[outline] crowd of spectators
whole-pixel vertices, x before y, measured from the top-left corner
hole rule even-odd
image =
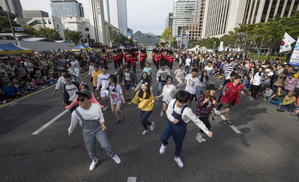
[[[23,54],[13,57],[6,56],[6,57],[0,59],[0,104],[8,102],[18,98],[28,93],[36,91],[42,89],[51,85],[55,84],[60,76],[60,70],[72,70],[67,66],[72,60],[76,60],[79,63],[80,73],[86,72],[88,69],[88,63],[91,59],[96,61],[100,59],[101,55],[99,51],[95,52],[91,51],[74,52],[60,51],[55,52],[48,52],[50,53],[43,52],[37,53]],[[110,52],[106,52],[108,56],[111,56]]]
[[[278,107],[276,111],[282,112],[286,111],[293,115],[299,115],[299,98],[299,92],[298,67],[290,65],[288,62],[283,62],[277,55],[275,59],[269,60],[265,59],[261,62],[256,59],[258,58],[253,58],[241,53],[221,53],[217,55],[214,53],[205,53],[199,54],[184,52],[177,52],[179,59],[177,60],[186,65],[197,67],[201,70],[205,70],[209,78],[215,77],[226,80],[232,80],[235,74],[239,74],[242,78],[242,84],[251,92],[251,100],[261,99],[267,102],[274,104]],[[228,83],[224,81],[222,85]]]

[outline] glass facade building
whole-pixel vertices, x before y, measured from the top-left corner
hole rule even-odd
[[[103,0],[104,13],[105,17],[105,21],[106,21],[111,24],[117,28],[122,30],[124,36],[127,36],[127,4],[126,0]]]
[[[195,0],[174,0],[173,9],[173,19],[172,30],[172,34],[173,36],[177,36],[180,35],[179,29],[181,29],[187,23],[193,23],[194,19],[195,4]]]
[[[82,4],[77,2],[76,0],[51,0],[51,4],[52,15],[56,17],[65,18],[63,17],[71,16],[84,17],[84,13]]]

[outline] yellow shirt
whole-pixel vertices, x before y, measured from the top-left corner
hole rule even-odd
[[[295,75],[294,73],[294,77],[297,81],[299,74],[299,73],[298,71]]]
[[[138,108],[142,110],[143,111],[149,111],[153,110],[153,106],[152,102],[154,99],[154,97],[152,93],[149,94],[151,94],[149,98],[148,99],[144,99],[146,95],[146,93],[144,93],[142,98],[141,98],[138,96],[140,91],[138,91],[135,96],[133,100],[131,101],[135,104],[138,104]],[[139,105],[138,103],[139,101]]]
[[[97,86],[97,81],[98,75],[102,73],[102,71],[100,70],[96,71],[93,71],[92,75],[93,77],[93,86]]]

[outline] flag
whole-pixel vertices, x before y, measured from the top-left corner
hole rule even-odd
[[[299,66],[299,36],[295,46],[294,50],[289,63],[292,65]]]
[[[292,50],[291,44],[296,41],[296,40],[291,37],[286,31],[285,34],[282,40],[279,53],[288,51]]]

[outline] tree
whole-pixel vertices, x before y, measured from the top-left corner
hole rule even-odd
[[[212,37],[213,38],[208,37],[206,38],[205,38],[199,41],[199,43],[201,47],[203,46],[209,49],[216,48],[217,48],[217,44],[218,46],[220,42],[219,39],[220,38]],[[215,48],[214,46],[215,44]]]
[[[68,30],[66,32],[65,30],[65,35],[68,40],[71,41],[76,44],[79,44],[80,41],[82,37],[83,37],[82,32],[78,31],[74,31]]]
[[[62,38],[60,36],[59,32],[54,29],[46,28],[48,27],[42,28],[41,26],[37,32],[37,36],[40,37],[45,37],[49,39],[54,41],[55,40],[62,40]]]
[[[2,31],[6,32],[11,33],[10,25],[9,20],[7,16],[0,16],[0,31]],[[17,24],[15,21],[11,20],[12,26],[13,27],[21,27],[21,25]],[[5,27],[5,31],[4,29]]]
[[[36,35],[37,37],[37,31],[34,27],[25,25],[23,26],[24,32],[24,33],[35,37]]]
[[[109,27],[109,33],[108,40],[109,42],[114,41],[111,43],[115,46],[117,46],[124,45],[125,43],[125,41],[129,41],[129,44],[132,45],[133,45],[133,42],[132,41],[130,42],[127,37],[123,35],[123,34],[119,32],[113,31],[111,27]]]
[[[161,41],[163,39],[167,41],[168,43],[170,39],[171,42],[169,42],[173,45],[176,39],[176,38],[172,36],[172,33],[171,26],[167,26],[169,27],[165,28],[161,36],[160,37],[159,41]]]

